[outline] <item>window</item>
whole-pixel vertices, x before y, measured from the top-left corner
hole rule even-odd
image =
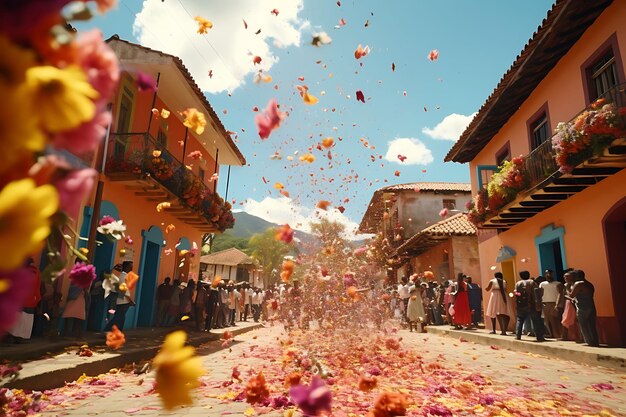
[[[496,165],[499,166],[505,161],[507,161],[511,159],[510,143],[508,141],[496,154]]]
[[[477,167],[477,171],[478,187],[480,189],[486,189],[488,184],[491,179],[491,177],[497,170],[497,166],[491,165],[483,165]]]
[[[443,208],[445,208],[449,210],[455,210],[456,208],[456,201],[453,199],[443,199]]]
[[[589,72],[591,79],[591,95],[592,101],[603,95],[612,88],[618,85],[617,69],[616,66],[615,57],[612,48],[604,54],[590,67]]]
[[[531,134],[531,151],[537,148],[542,144],[549,138],[549,134],[548,121],[547,115],[544,111],[530,126]]]

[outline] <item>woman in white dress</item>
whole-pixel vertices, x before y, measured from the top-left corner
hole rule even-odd
[[[417,324],[419,322],[423,322],[425,318],[425,313],[422,296],[421,297],[422,287],[418,285],[417,287],[413,287],[411,292],[407,307],[407,316],[409,323],[410,331],[414,331],[413,330],[414,325],[417,332],[418,329]]]
[[[492,328],[491,334],[496,334],[496,319],[498,321],[502,335],[507,335],[506,331],[510,320],[509,309],[507,304],[506,289],[506,283],[501,272],[496,272],[493,279],[492,279],[485,290],[491,293],[486,312],[486,316],[491,318]]]

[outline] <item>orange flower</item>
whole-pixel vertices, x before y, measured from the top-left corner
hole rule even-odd
[[[378,417],[387,417],[402,416],[406,415],[406,410],[408,403],[405,396],[400,393],[384,392],[379,396],[374,405],[374,409],[369,412],[367,416]]]
[[[305,84],[301,86],[296,86],[296,87],[300,93],[304,103],[308,105],[313,105],[317,103],[319,101],[318,98],[308,93],[308,88]]]
[[[187,108],[182,114],[185,118],[183,125],[194,131],[196,134],[201,135],[204,131],[205,127],[207,123],[205,116],[203,113],[194,108]]]
[[[369,46],[365,46],[364,49],[360,43],[354,53],[354,55],[357,60],[369,54],[370,50]]]
[[[358,385],[358,389],[362,391],[368,392],[372,390],[377,387],[378,380],[376,376],[370,375],[362,375],[359,379]]]
[[[285,260],[282,265],[282,270],[280,275],[283,282],[287,283],[291,277],[294,271],[295,264],[293,261],[289,260]]]
[[[269,390],[264,376],[261,371],[257,376],[251,378],[248,382],[245,389],[246,399],[247,403],[254,404],[260,402],[265,399],[269,397]]]
[[[275,240],[280,241],[282,241],[286,243],[290,243],[293,241],[294,233],[293,229],[287,224],[284,225],[279,227],[276,231],[275,236]]]
[[[331,137],[327,137],[322,140],[322,146],[326,148],[331,148],[334,144],[334,139]]]
[[[286,376],[285,381],[285,387],[289,388],[289,387],[297,385],[299,385],[302,377],[302,373],[300,372],[292,372]]]
[[[106,336],[106,345],[111,348],[115,350],[119,349],[123,345],[125,344],[125,335],[120,331],[116,325],[112,325],[112,331],[108,332]]]
[[[200,16],[196,16],[194,19],[198,24],[198,28],[197,33],[201,34],[205,34],[209,32],[207,31],[213,27],[213,26],[212,22]]]
[[[279,190],[284,189],[284,185],[282,183],[278,182],[277,181],[274,185],[274,188]]]
[[[222,281],[222,280],[221,276],[218,275],[212,280],[211,287],[215,288],[219,286]]]
[[[299,157],[299,159],[301,162],[312,163],[316,160],[315,156],[309,153],[308,153]]]

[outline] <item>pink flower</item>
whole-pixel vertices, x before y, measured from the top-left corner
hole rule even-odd
[[[364,94],[361,90],[357,90],[356,93],[356,100],[358,101],[362,101],[360,102],[365,103],[365,99]]]
[[[158,88],[156,81],[151,75],[141,72],[137,72],[136,77],[136,84],[140,92],[141,91],[149,91],[156,92]]]
[[[104,101],[108,101],[118,83],[120,74],[118,60],[115,54],[104,41],[101,32],[96,29],[82,33],[77,40],[77,62],[86,73],[90,83],[100,94],[99,100]],[[115,4],[116,0],[100,0],[98,3],[98,9],[104,3],[110,3]]]
[[[96,277],[96,271],[94,265],[81,262],[77,262],[79,263],[75,263],[69,275],[69,279],[72,284],[80,288],[85,289],[89,288]]]
[[[54,183],[59,193],[61,209],[69,216],[74,219],[77,219],[81,204],[84,198],[92,189],[97,173],[94,169],[81,169],[83,170],[71,171],[65,176]]]
[[[202,152],[198,150],[197,150],[190,153],[189,153],[188,157],[192,159],[197,160],[201,158],[202,156]]]
[[[439,51],[436,49],[432,50],[431,50],[428,55],[428,59],[431,61],[437,61],[439,56]]]
[[[102,217],[99,223],[100,226],[102,226],[115,222],[115,220],[112,216],[106,215]]]
[[[441,217],[445,217],[444,218],[448,216],[449,213],[447,208],[443,208],[439,213],[440,218]]]
[[[273,130],[277,129],[286,116],[286,114],[278,109],[278,104],[275,99],[271,99],[268,104],[267,108],[262,113],[255,116],[255,122],[257,126],[259,135],[263,139],[267,139]]]
[[[82,124],[74,130],[60,133],[55,136],[53,141],[56,148],[66,149],[76,155],[80,155],[93,150],[97,147],[98,142],[105,136],[107,127],[111,120],[111,114],[102,103],[94,118],[90,121]]]
[[[301,410],[304,416],[317,416],[322,415],[324,412],[331,413],[332,393],[320,377],[314,376],[309,386],[303,385],[297,385],[291,388],[289,393],[293,401]]]
[[[22,309],[23,304],[32,292],[35,275],[31,269],[26,267],[10,271],[0,271],[0,336],[12,327]]]

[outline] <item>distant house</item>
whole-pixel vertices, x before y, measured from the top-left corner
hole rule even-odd
[[[432,271],[437,279],[443,277],[451,279],[461,272],[474,278],[475,282],[480,282],[480,259],[478,253],[477,230],[464,213],[458,213],[429,226],[415,234],[396,249],[394,255],[408,259],[413,271]]]
[[[257,263],[254,259],[243,252],[235,248],[231,248],[221,251],[205,255],[200,257],[200,270],[204,279],[210,281],[215,277],[219,275],[224,281],[243,282],[248,282],[251,286],[262,287],[260,274],[261,270]]]
[[[230,205],[216,193],[220,165],[244,166],[245,159],[181,60],[177,57],[114,37],[106,42],[116,54],[124,70],[111,104],[113,120],[106,138],[102,142],[94,166],[100,171],[98,189],[83,210],[81,236],[101,243],[95,249],[94,264],[99,275],[123,260],[134,260],[134,270],[140,277],[133,293],[136,305],[127,314],[126,327],[151,326],[153,322],[156,288],[168,276],[185,280],[198,278],[199,264],[194,244],[200,246],[203,233],[218,233],[232,227],[234,222]],[[123,241],[111,242],[93,230],[92,218],[98,221],[105,215],[123,220],[127,228],[126,234],[135,242]],[[183,111],[193,107],[205,115],[207,124],[201,135],[184,126]],[[96,331],[102,328],[106,311],[101,309],[90,316],[90,327]],[[152,77],[157,83],[156,92],[144,80]]]
[[[582,269],[594,286],[598,329],[601,343],[626,346],[626,186],[626,19],[626,0],[609,1],[557,0],[541,24],[447,155],[445,160],[469,164],[475,204],[469,214],[479,227],[479,248],[482,271],[487,271],[491,268],[502,271],[511,290],[521,270],[528,270],[534,276],[543,275],[546,269],[554,270],[560,281],[566,268]],[[483,284],[491,277],[485,274]]]
[[[471,188],[469,183],[427,182],[417,182],[387,186],[375,191],[359,226],[359,233],[372,233],[381,235],[388,248],[387,252],[390,258],[388,272],[388,277],[394,281],[403,276],[409,276],[412,272],[412,265],[406,257],[398,256],[396,249],[413,236],[442,219],[440,212],[445,208],[450,216],[465,210],[465,206],[471,197]]]

